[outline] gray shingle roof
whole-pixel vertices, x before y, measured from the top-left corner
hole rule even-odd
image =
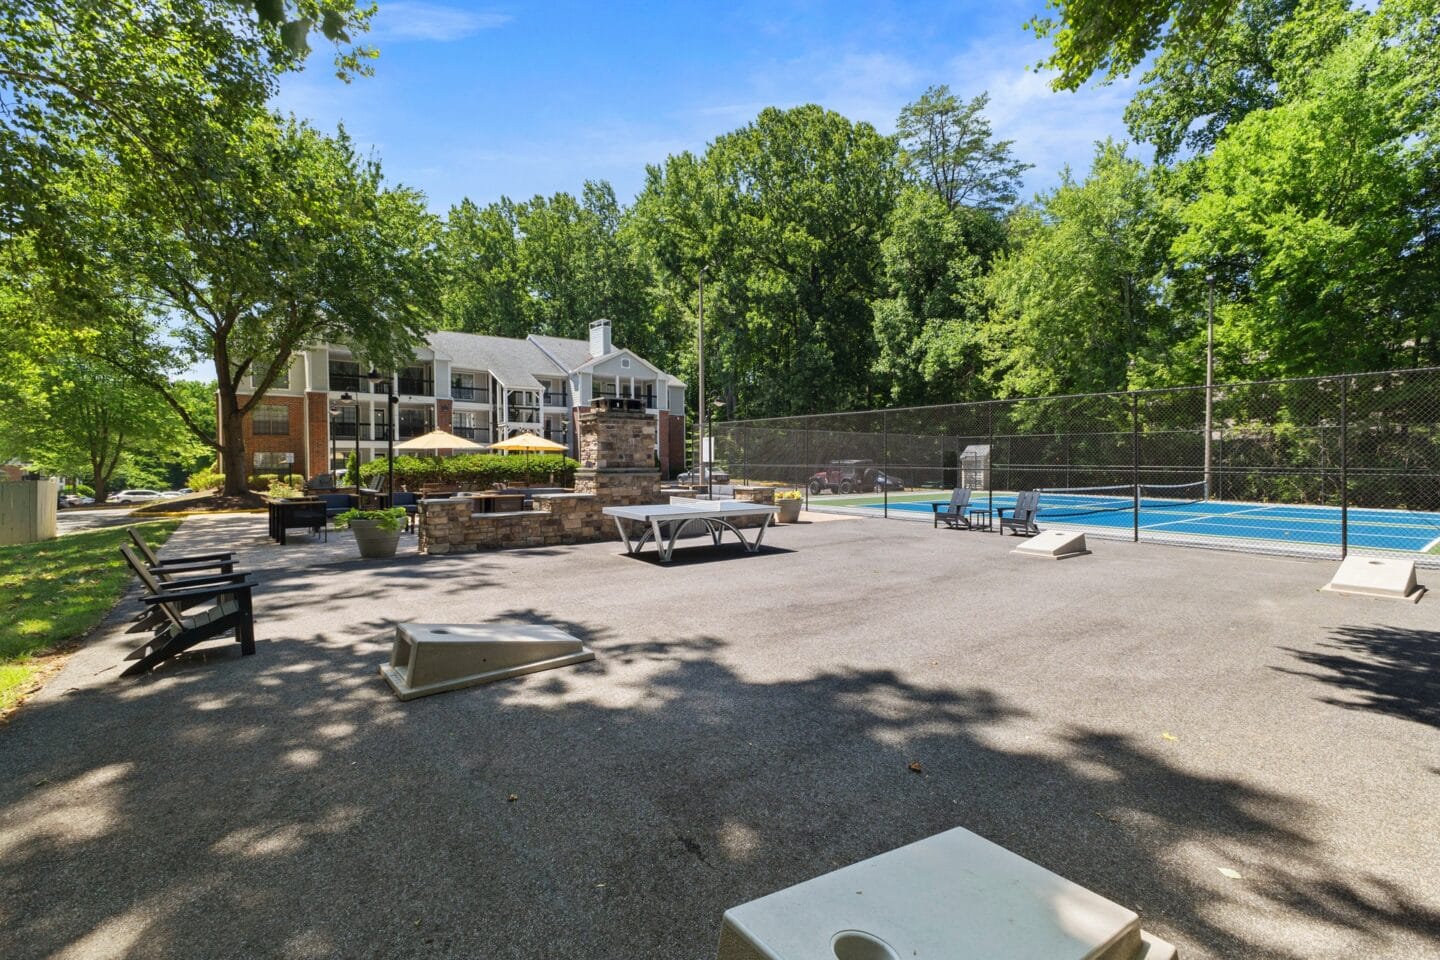
[[[428,338],[431,346],[438,354],[450,358],[454,367],[471,370],[489,370],[506,388],[536,390],[543,389],[535,375],[559,375],[565,372],[561,370],[534,345],[524,340],[485,335],[451,332],[436,332]]]
[[[532,334],[529,339],[560,361],[568,373],[584,364],[590,358],[589,341]]]

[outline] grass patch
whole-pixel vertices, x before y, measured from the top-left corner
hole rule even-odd
[[[43,656],[83,636],[105,616],[128,586],[132,575],[119,554],[119,545],[129,542],[125,527],[112,527],[68,535],[37,543],[0,547],[0,715],[18,702],[44,668]],[[178,525],[180,521],[165,520],[138,525],[148,541],[157,545],[163,543]]]

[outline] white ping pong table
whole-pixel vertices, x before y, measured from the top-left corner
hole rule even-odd
[[[702,525],[716,547],[720,544],[725,529],[731,531],[750,554],[757,552],[762,544],[764,535],[778,510],[776,506],[738,501],[717,501],[690,500],[664,504],[605,507],[602,514],[612,517],[629,554],[638,554],[646,542],[654,540],[661,562],[670,562],[678,538],[685,529],[693,524]],[[753,541],[748,540],[734,522],[739,519],[763,517],[763,521],[756,531]],[[638,538],[632,538],[632,530],[627,528],[626,523],[642,526],[643,531]]]

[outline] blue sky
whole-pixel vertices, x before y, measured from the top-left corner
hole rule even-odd
[[[326,51],[317,49],[306,72],[283,78],[276,106],[331,128],[342,121],[361,146],[378,151],[389,177],[425,191],[437,213],[466,196],[479,202],[579,190],[585,179],[608,179],[627,202],[643,184],[644,166],[684,149],[701,150],[708,141],[753,119],[761,108],[814,102],[892,133],[897,110],[933,83],[946,83],[964,98],[989,90],[996,135],[1013,140],[1016,156],[1035,165],[1026,184],[1031,191],[1052,187],[1064,162],[1084,170],[1096,139],[1124,135],[1122,116],[1133,82],[1056,94],[1032,67],[1046,49],[1021,27],[1042,3],[811,2],[792,0],[723,3],[479,3],[468,0],[381,0],[369,42],[380,50],[374,76],[345,85],[328,70]]]

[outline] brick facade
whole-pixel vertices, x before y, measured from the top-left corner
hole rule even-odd
[[[291,471],[309,476],[305,437],[306,397],[268,395],[256,405],[277,405],[288,407],[289,432],[285,435],[253,434],[253,417],[245,416],[243,434],[249,474],[257,473],[254,463],[254,453],[289,453],[293,455]],[[241,404],[249,400],[248,396],[241,396],[237,398]],[[266,474],[279,471],[267,468]]]
[[[438,398],[436,402],[436,429],[451,433],[453,421],[453,400]]]
[[[296,470],[308,478],[329,471],[329,404],[328,395],[322,392],[306,392],[306,399],[308,427],[308,460],[305,468]]]

